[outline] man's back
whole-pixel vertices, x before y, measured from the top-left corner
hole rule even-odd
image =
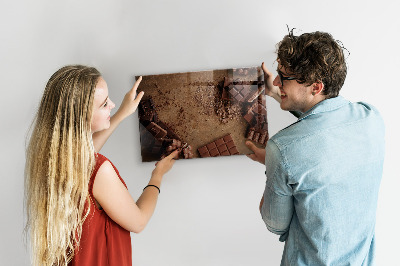
[[[382,119],[376,109],[366,104],[349,102],[340,96],[323,101],[301,116],[297,122],[273,136],[266,147],[267,187],[262,212],[263,218],[270,230],[281,235],[281,239],[286,241],[282,262],[283,265],[371,265],[373,257],[375,220],[377,199],[382,172],[384,152],[384,128]]]

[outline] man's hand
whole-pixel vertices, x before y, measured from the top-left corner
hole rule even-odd
[[[255,153],[246,155],[248,157],[253,160],[258,162],[262,164],[265,164],[265,149],[262,149],[255,146],[252,142],[248,141],[246,141],[246,146]]]
[[[279,87],[273,85],[274,77],[270,71],[266,68],[264,62],[263,62],[261,66],[264,73],[265,90],[265,94],[273,98],[279,102],[280,104],[281,100],[281,96]]]

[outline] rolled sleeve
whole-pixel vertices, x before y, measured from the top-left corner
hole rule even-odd
[[[288,182],[288,174],[284,159],[282,156],[280,151],[274,142],[269,140],[266,149],[266,170],[267,180],[264,195],[264,201],[261,207],[261,216],[270,232],[280,235],[284,235],[289,229],[290,223],[293,215],[294,209],[292,190]],[[285,241],[286,237],[284,237],[281,241]]]

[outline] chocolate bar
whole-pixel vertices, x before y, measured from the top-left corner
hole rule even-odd
[[[262,95],[258,97],[257,101],[252,104],[244,115],[243,118],[253,127],[262,128],[263,124],[267,123],[267,119],[266,102],[265,97],[266,96]]]
[[[155,138],[160,139],[165,138],[163,137],[167,136],[167,131],[161,127],[157,124],[153,122],[150,122],[150,123],[146,128]]]
[[[260,83],[259,81],[241,81],[237,79],[233,81],[229,78],[225,77],[224,83],[224,87],[227,87],[232,98],[239,102],[253,102],[265,89],[264,82]]]
[[[266,110],[266,96],[260,95],[255,103],[250,106],[247,112],[243,117],[250,125],[246,137],[250,140],[265,145],[269,138],[268,133],[267,111]]]
[[[176,134],[167,124],[161,121],[158,121],[158,125],[162,128],[167,132],[166,138],[171,139],[181,140],[179,139],[181,138],[177,135]]]
[[[239,153],[235,144],[230,134],[227,135],[197,149],[201,157],[213,157],[231,155],[235,155],[239,154]]]
[[[260,128],[256,128],[250,127],[247,134],[247,139],[248,139],[261,144],[265,146],[267,142],[269,137],[268,134],[268,130],[266,129]]]

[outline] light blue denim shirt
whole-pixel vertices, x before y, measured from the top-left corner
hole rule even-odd
[[[263,204],[261,208],[261,215],[268,229],[272,232],[281,235],[280,241],[285,241],[285,245],[281,265],[373,265],[374,257],[374,239],[376,210],[379,187],[382,175],[384,154],[384,124],[379,112],[372,106],[365,103],[352,103],[339,96],[321,102],[299,117],[298,121],[274,135],[267,143],[266,152],[266,172],[267,178]]]

